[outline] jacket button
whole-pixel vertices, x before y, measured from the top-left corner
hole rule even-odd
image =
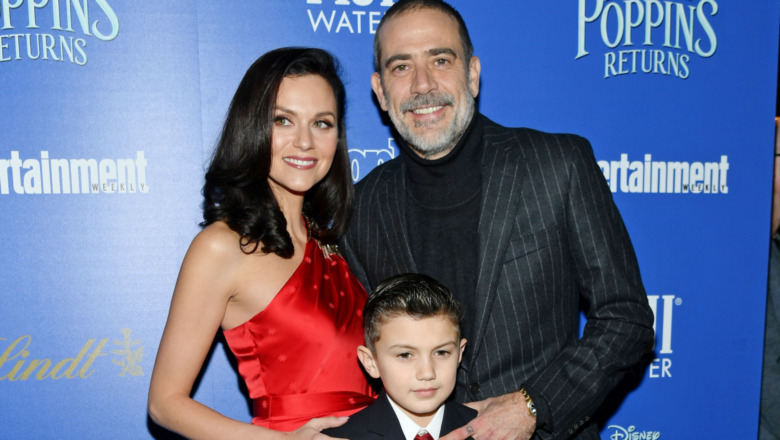
[[[469,387],[469,391],[473,394],[478,394],[480,390],[480,385],[477,383],[471,383]]]

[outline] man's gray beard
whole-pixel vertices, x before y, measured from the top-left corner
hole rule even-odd
[[[410,147],[421,156],[426,159],[443,152],[449,152],[459,141],[466,129],[470,120],[474,113],[475,105],[475,100],[470,94],[466,94],[467,98],[465,112],[456,115],[449,126],[444,131],[441,137],[430,141],[426,140],[425,137],[415,134],[404,122],[402,118],[393,111],[389,111],[388,113],[397,131]],[[420,122],[415,124],[415,128],[425,127],[427,123]]]

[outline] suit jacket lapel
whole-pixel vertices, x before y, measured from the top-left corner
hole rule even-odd
[[[445,409],[441,426],[440,436],[443,436],[463,426],[464,422],[460,420],[456,411],[456,407],[450,402],[445,402]]]
[[[369,432],[379,437],[383,437],[392,440],[404,439],[403,431],[399,422],[390,404],[386,393],[382,391],[376,402],[369,407],[370,415],[368,428]]]
[[[468,336],[470,357],[467,371],[471,371],[479,351],[498,284],[503,261],[510,238],[514,219],[519,205],[523,179],[525,174],[520,165],[523,160],[523,152],[515,135],[509,128],[496,133],[496,125],[486,119],[483,146],[482,173],[481,180],[482,194],[481,211],[478,228],[479,242],[479,266],[477,274],[476,295],[477,308],[472,334]]]
[[[442,437],[447,434],[466,425],[478,415],[476,411],[466,407],[461,406],[452,401],[445,402],[445,409],[440,432]],[[468,439],[472,439],[470,436]]]
[[[411,251],[407,229],[405,194],[406,196],[405,165],[401,162],[399,169],[392,177],[386,181],[384,190],[377,193],[378,201],[375,205],[381,209],[378,217],[380,224],[379,231],[384,234],[384,239],[388,244],[387,248],[393,251],[389,257],[392,261],[385,267],[396,269],[391,273],[416,272],[416,266]]]

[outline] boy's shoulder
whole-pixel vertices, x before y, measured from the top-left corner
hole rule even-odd
[[[449,432],[462,426],[474,419],[479,413],[475,410],[462,404],[452,401],[445,403],[445,409],[444,418],[442,426],[442,436]],[[446,428],[447,432],[443,432]]]
[[[402,432],[399,424],[385,394],[381,393],[377,399],[371,404],[350,416],[347,422],[338,427],[323,430],[322,433],[331,437],[348,439],[352,440],[377,439],[394,434],[398,435],[399,440],[403,438]],[[395,431],[396,426],[398,431]]]

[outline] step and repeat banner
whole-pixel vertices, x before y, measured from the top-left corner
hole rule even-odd
[[[246,69],[260,54],[280,46],[316,46],[328,49],[342,61],[348,94],[348,134],[354,179],[400,153],[371,93],[372,42],[377,23],[394,0],[284,0],[125,2],[113,0],[0,0],[0,310],[0,437],[12,439],[176,438],[147,419],[145,396],[179,265],[192,238],[199,230],[202,177],[231,98]],[[780,0],[753,2],[748,6],[737,0],[612,0],[490,1],[451,0],[467,21],[483,69],[478,109],[499,124],[581,134],[589,139],[635,244],[650,303],[656,313],[656,347],[645,368],[628,377],[599,414],[604,439],[756,438],[757,429],[771,198]],[[229,416],[249,422],[251,410],[225,346],[217,340],[195,390],[195,398]]]

